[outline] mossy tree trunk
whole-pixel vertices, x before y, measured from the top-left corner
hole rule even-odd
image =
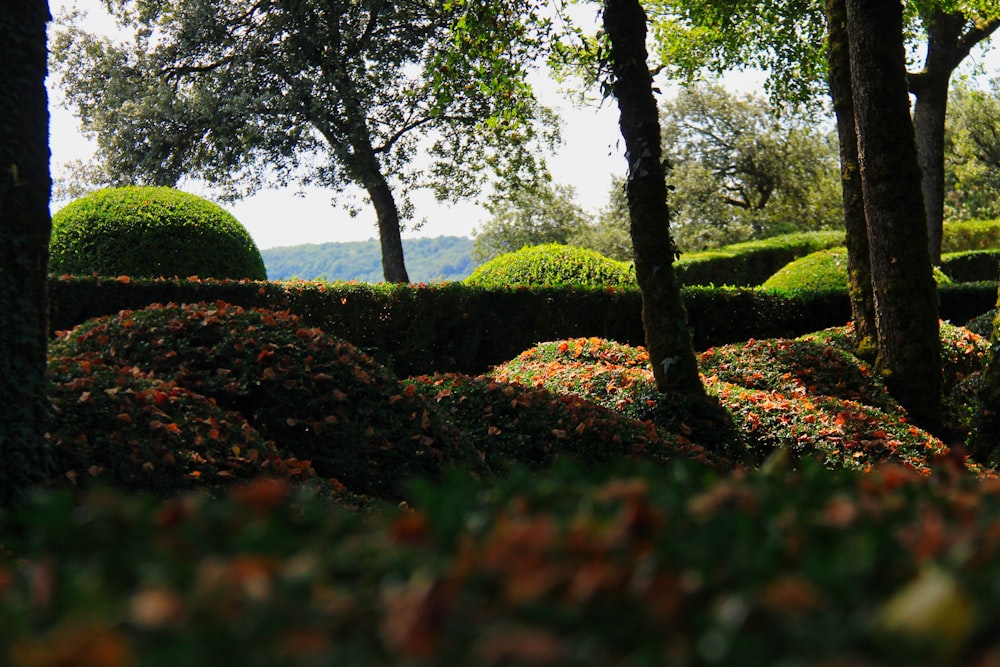
[[[46,287],[48,246],[51,224],[48,207],[51,187],[49,168],[47,95],[44,83],[47,69],[46,25],[50,17],[46,0],[3,0],[0,4],[0,249],[0,373],[0,504],[15,502],[31,484],[45,476],[47,459],[43,439],[46,413],[45,380],[47,337],[47,308]]]
[[[704,396],[704,390],[698,371],[685,311],[673,270],[674,250],[669,231],[669,209],[661,155],[658,111],[652,88],[652,77],[647,67],[646,37],[646,15],[638,0],[605,0],[603,8],[604,29],[611,43],[610,59],[613,73],[613,90],[620,112],[620,128],[625,143],[628,172],[626,187],[636,275],[642,298],[642,316],[646,343],[657,388],[660,392],[677,391]]]
[[[846,8],[844,0],[826,0],[828,44],[828,82],[837,123],[841,169],[843,203],[848,259],[848,284],[855,334],[854,342],[859,355],[865,358],[874,358],[876,346],[876,329],[871,277],[867,223],[865,213],[851,85],[849,39],[846,22]]]
[[[902,32],[902,5],[896,0],[846,0],[854,115],[867,223],[877,339],[877,367],[884,373],[889,389],[917,424],[933,429],[939,425],[941,414],[941,371],[937,289],[932,274],[915,138],[910,115]]]

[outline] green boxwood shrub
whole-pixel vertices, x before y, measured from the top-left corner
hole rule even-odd
[[[636,286],[634,274],[628,264],[608,258],[593,250],[557,244],[524,247],[516,252],[503,254],[476,268],[464,282],[475,287],[497,288],[509,286],[556,286],[631,287]]]
[[[96,354],[108,364],[132,365],[217,401],[223,408],[239,413],[266,438],[290,455],[310,462],[322,478],[335,478],[351,491],[382,498],[398,498],[407,479],[415,476],[440,477],[444,466],[455,463],[474,470],[482,467],[480,454],[459,444],[455,433],[441,421],[433,407],[384,368],[346,342],[309,327],[287,312],[248,310],[220,302],[215,304],[159,305],[88,321],[52,343],[50,352],[61,355]]]
[[[682,285],[723,285],[749,287],[758,286],[782,267],[795,259],[820,250],[844,245],[844,235],[843,231],[815,231],[789,234],[765,239],[734,244],[711,250],[684,254],[674,265],[678,280]]]
[[[169,188],[131,186],[105,189],[73,201],[54,215],[50,251],[50,273],[61,274],[143,277],[188,277],[266,280],[266,272],[260,253],[246,229],[230,214],[217,205],[199,197]]]
[[[822,291],[837,289],[847,289],[847,248],[837,247],[812,253],[787,264],[764,282],[760,287],[770,290],[799,290]],[[950,278],[935,267],[934,276],[939,285],[951,284]]]

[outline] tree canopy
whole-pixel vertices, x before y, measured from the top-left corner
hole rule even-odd
[[[185,175],[202,179],[227,198],[238,198],[261,188],[297,182],[327,187],[340,198],[363,188],[377,215],[386,280],[407,281],[399,230],[413,213],[408,195],[414,188],[429,187],[441,198],[474,194],[488,173],[513,181],[531,181],[543,168],[538,147],[554,140],[547,112],[538,106],[525,77],[549,27],[546,21],[533,20],[534,0],[505,0],[492,3],[370,0],[256,0],[168,2],[164,0],[106,0],[120,25],[132,32],[132,42],[118,43],[83,32],[71,19],[57,32],[53,52],[63,91],[82,121],[84,132],[97,137],[97,160],[86,176],[95,185],[142,184],[173,185]],[[431,158],[430,167],[412,168],[417,154]]]
[[[835,139],[829,128],[824,127],[816,114],[781,108],[756,94],[734,95],[718,84],[698,84],[681,90],[676,97],[661,104],[662,145],[668,164],[667,180],[671,190],[672,234],[680,250],[700,249],[796,231],[807,231],[835,227],[842,222],[838,174],[839,168]]]

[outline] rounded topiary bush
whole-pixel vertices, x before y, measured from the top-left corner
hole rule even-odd
[[[72,485],[78,487],[100,484],[136,491],[170,494],[186,489],[218,489],[240,480],[265,474],[294,478],[307,476],[311,471],[307,463],[282,460],[273,444],[265,441],[240,415],[222,408],[213,401],[168,380],[159,379],[135,367],[110,365],[94,354],[73,357],[51,356],[48,371],[51,411],[46,439],[54,462],[51,485]]]
[[[464,282],[472,286],[492,288],[511,286],[579,286],[602,287],[635,287],[635,277],[629,265],[606,257],[593,250],[558,244],[525,247],[515,252],[503,254],[476,268]]]
[[[73,201],[54,215],[50,248],[50,272],[56,274],[151,277],[191,277],[266,280],[266,271],[260,253],[246,229],[230,214],[217,205],[199,197],[170,188],[130,186],[104,189]]]
[[[459,442],[454,432],[418,394],[349,343],[303,325],[298,318],[286,312],[245,309],[220,302],[215,304],[159,305],[88,321],[51,344],[52,354],[98,354],[108,363],[139,367],[217,401],[222,407],[239,413],[265,437],[291,456],[311,462],[319,477],[337,479],[351,491],[384,498],[400,498],[406,480],[416,476],[438,478],[449,463],[474,470],[483,463],[477,452]]]
[[[847,248],[840,247],[815,252],[787,264],[762,284],[761,288],[779,290],[803,290],[818,291],[846,289],[848,277],[847,268]],[[935,267],[934,276],[938,284],[949,284],[953,282],[943,273]]]

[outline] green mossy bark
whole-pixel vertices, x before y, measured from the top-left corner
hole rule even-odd
[[[50,192],[47,97],[44,82],[47,70],[46,25],[50,17],[46,0],[4,0],[0,5],[0,195],[0,315],[0,491],[0,504],[7,505],[18,500],[31,485],[46,476],[48,459],[44,442],[46,410],[45,377],[47,339],[47,305],[46,290],[48,246],[51,223],[48,208]]]
[[[876,350],[876,333],[870,262],[868,248],[868,235],[860,170],[850,71],[849,37],[846,22],[846,8],[844,0],[826,0],[828,43],[828,82],[837,122],[841,167],[842,190],[848,260],[848,286],[855,332],[854,344],[860,357],[874,361]]]

